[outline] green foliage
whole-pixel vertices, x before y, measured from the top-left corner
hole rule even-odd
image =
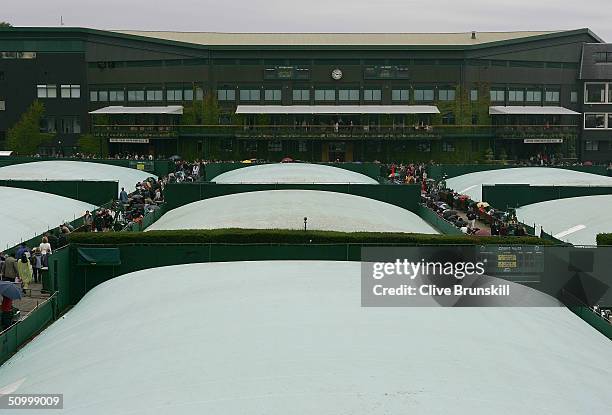
[[[214,94],[210,93],[205,96],[203,103],[203,123],[206,125],[219,125],[219,120],[220,110],[218,102]]]
[[[83,134],[79,136],[78,143],[79,151],[86,154],[94,154],[98,156],[104,157],[108,157],[108,145],[107,140],[94,137],[90,134]]]
[[[0,28],[8,28],[12,27],[12,24],[11,24],[7,22],[4,21],[0,22]]]
[[[596,240],[598,246],[612,246],[612,233],[602,233],[597,235]]]
[[[274,229],[270,230],[244,229],[215,229],[213,230],[179,230],[140,232],[74,233],[69,234],[69,242],[79,244],[107,245],[165,243],[233,243],[237,244],[274,243],[284,244],[291,243],[309,243],[318,244],[325,243],[388,244],[424,245],[467,245],[500,244],[549,245],[554,243],[533,237],[506,237],[494,236],[488,237],[464,235],[434,235],[424,234],[360,232],[350,233],[330,231],[311,231]]]
[[[20,119],[7,133],[7,148],[15,152],[20,155],[28,155],[35,154],[39,146],[48,142],[54,137],[50,135],[41,133],[40,128],[41,120],[45,111],[44,105],[38,101],[34,101],[30,107],[23,113]]]

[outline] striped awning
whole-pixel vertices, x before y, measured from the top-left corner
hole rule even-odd
[[[161,114],[183,115],[183,106],[176,105],[174,106],[156,106],[136,107],[114,106],[109,106],[93,111],[89,112],[89,114]]]
[[[581,115],[579,113],[564,107],[554,106],[489,106],[489,115]]]
[[[236,110],[236,114],[439,114],[440,112],[436,106],[430,105],[286,105],[239,105]]]

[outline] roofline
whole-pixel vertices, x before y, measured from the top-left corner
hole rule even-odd
[[[380,49],[403,50],[410,49],[421,50],[425,49],[440,50],[475,50],[493,47],[518,44],[582,34],[586,34],[592,37],[598,44],[606,42],[588,28],[584,28],[569,30],[554,31],[550,33],[523,37],[515,39],[502,40],[470,45],[453,44],[443,45],[429,45],[425,44],[405,45],[387,45],[383,44],[377,45],[368,44],[364,45],[357,44],[351,45],[341,44],[319,45],[208,45],[143,36],[98,29],[79,27],[9,27],[0,29],[0,36],[2,32],[11,33],[30,33],[45,32],[68,33],[79,33],[160,44],[170,46],[204,50],[217,49],[303,49]],[[356,33],[319,33],[313,32],[312,34],[354,34]],[[469,33],[467,32],[448,32],[448,34],[459,33]],[[521,33],[530,33],[530,31],[517,31]],[[259,32],[263,34],[272,34],[272,32]],[[223,32],[201,32],[205,33],[225,33]],[[375,31],[363,34],[377,34]],[[504,32],[486,32],[490,33],[506,33]],[[279,35],[292,33],[278,33]],[[294,34],[308,34],[296,32]],[[428,34],[426,31],[420,34]],[[191,33],[189,32],[177,32],[181,33]],[[231,32],[239,34],[241,32]],[[396,34],[405,34],[400,32]],[[440,32],[436,33],[445,34]]]

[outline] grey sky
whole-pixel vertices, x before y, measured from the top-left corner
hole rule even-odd
[[[292,32],[434,32],[463,31],[552,30],[588,27],[605,40],[612,41],[612,27],[609,23],[612,0],[592,0],[567,3],[559,0],[327,0],[233,0],[229,1],[209,0],[96,0],[0,0],[3,6],[0,12],[0,20],[6,20],[17,26],[58,26],[62,15],[66,26],[79,26],[106,29],[177,30],[183,31]]]

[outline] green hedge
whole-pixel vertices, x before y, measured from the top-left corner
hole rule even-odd
[[[313,243],[317,244],[328,243],[408,244],[421,245],[471,245],[490,244],[553,245],[553,241],[547,241],[533,237],[516,237],[453,235],[433,235],[423,234],[359,232],[351,233],[327,231],[275,230],[239,229],[217,229],[213,230],[176,230],[141,232],[73,233],[69,235],[69,242],[77,244],[107,245],[159,243],[163,244],[180,243],[229,243],[242,244],[265,243]]]
[[[603,245],[612,246],[612,233],[602,233],[597,235],[596,239],[597,245]]]

